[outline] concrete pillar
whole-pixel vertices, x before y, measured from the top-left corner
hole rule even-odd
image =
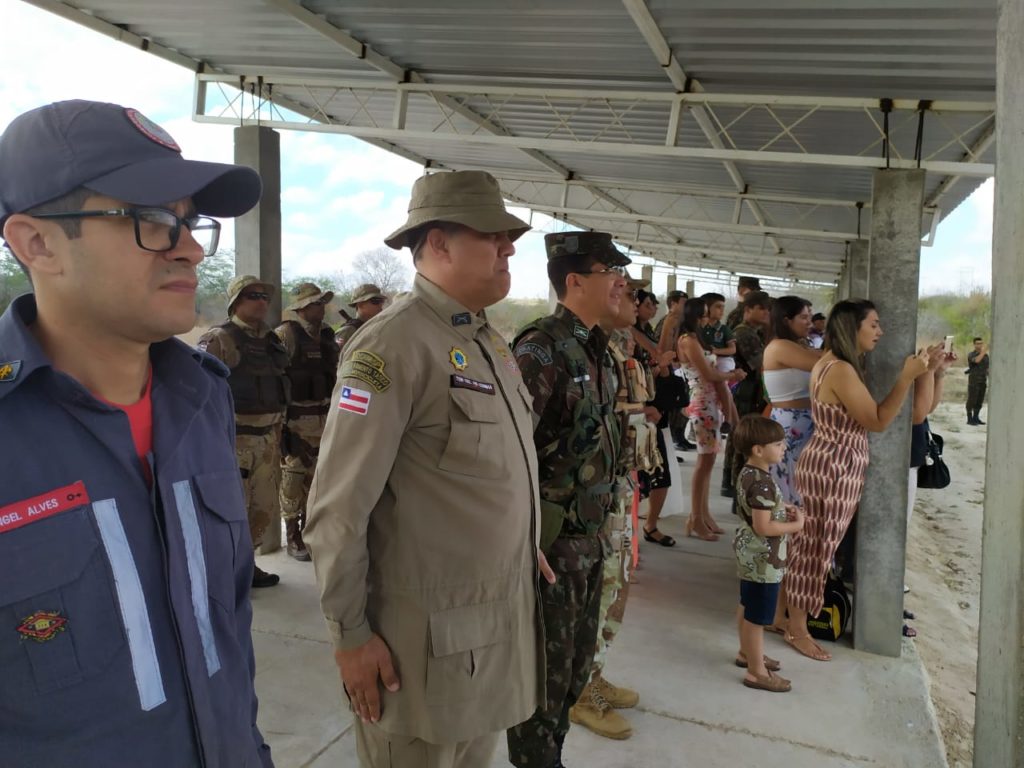
[[[1021,576],[1024,571],[1024,475],[1019,467],[1024,450],[1018,390],[1013,384],[1024,378],[1024,346],[1020,341],[1020,330],[1024,325],[1024,307],[1019,298],[1024,279],[1024,155],[1015,150],[1024,127],[1024,98],[1019,77],[1024,68],[1024,4],[1018,0],[1000,0],[997,25],[996,94],[996,143],[1000,148],[995,183],[992,282],[992,337],[991,386],[989,396],[985,496],[983,527],[979,640],[974,757],[974,768],[995,768],[1024,765],[1024,599]]]
[[[644,265],[641,270],[641,279],[649,282],[648,290],[653,291],[653,265]]]
[[[695,290],[695,280],[688,280],[686,283],[686,293],[688,298],[694,298]]]
[[[258,205],[235,221],[235,274],[253,274],[280,287],[282,282],[280,182],[280,133],[262,126],[243,126],[234,129],[235,162],[252,167],[260,174],[263,185],[262,197]],[[282,301],[279,290],[271,303],[269,322],[274,327],[280,322]]]
[[[278,287],[272,300],[268,321],[271,326],[280,324],[282,301],[280,288],[282,283],[280,183],[280,134],[273,130],[262,126],[243,126],[234,129],[235,162],[255,168],[263,181],[262,200],[250,211],[235,220],[235,274],[254,274]],[[269,525],[259,552],[266,554],[281,549],[281,523],[278,517]]]
[[[666,295],[671,292],[677,290],[677,275],[674,273],[668,275],[667,280],[666,291]]]
[[[897,417],[885,432],[869,435],[870,457],[865,486],[857,516],[855,580],[854,645],[858,649],[877,654],[897,657],[901,654],[907,491],[911,428],[909,395]],[[867,294],[877,307],[885,334],[868,359],[868,387],[876,400],[882,400],[890,390],[909,355],[915,351],[916,341],[921,238],[920,225],[925,175],[923,170],[876,170],[873,183],[872,218]]]
[[[873,253],[871,250],[869,241],[863,239],[851,242],[850,247],[849,278],[847,298],[870,298],[871,285],[869,279],[869,272]],[[919,270],[919,265],[914,267]]]

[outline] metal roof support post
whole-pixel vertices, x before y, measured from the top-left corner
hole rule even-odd
[[[1024,451],[1024,433],[1021,428],[1018,382],[1024,377],[1024,347],[1020,342],[1020,329],[1024,323],[1024,308],[1019,299],[1024,280],[1024,155],[1012,150],[1000,152],[995,187],[992,280],[992,347],[991,378],[998,385],[991,387],[989,399],[984,516],[974,758],[974,768],[995,768],[1024,765],[1024,605],[1020,576],[1024,570],[1024,474],[1020,469],[1020,457]],[[1024,1],[1000,0],[997,27],[997,101],[996,146],[1013,148],[1024,128],[1024,96],[1021,92],[1019,74],[1024,66]]]
[[[884,432],[869,434],[870,461],[856,519],[854,644],[857,649],[886,656],[899,657],[902,649],[902,619],[907,520],[908,482],[911,430],[911,404],[908,396],[895,420]],[[921,237],[920,226],[926,172],[918,170],[877,170],[874,175],[869,269],[867,276],[867,292],[876,306],[886,333],[869,357],[866,384],[877,401],[887,396],[902,369],[907,356],[914,353],[916,344]]]

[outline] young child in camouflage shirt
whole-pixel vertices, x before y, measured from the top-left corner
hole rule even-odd
[[[735,495],[740,521],[734,541],[740,581],[740,604],[737,614],[740,650],[735,662],[737,666],[748,669],[742,683],[747,687],[775,692],[785,692],[791,689],[790,681],[774,673],[781,668],[778,662],[763,655],[764,627],[773,621],[781,583],[786,568],[787,536],[802,529],[805,517],[799,507],[785,505],[781,492],[769,472],[770,467],[783,459],[786,446],[784,429],[779,423],[753,413],[741,419],[733,437],[737,455],[743,455],[746,461],[737,478]]]

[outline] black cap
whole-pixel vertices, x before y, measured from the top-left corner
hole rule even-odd
[[[245,166],[185,160],[177,143],[165,130],[134,109],[113,104],[81,100],[56,102],[22,114],[10,123],[0,138],[0,224],[11,214],[25,211],[82,187],[130,204],[152,206],[191,197],[199,213],[214,216],[231,217],[240,215],[255,206],[261,195],[261,180],[254,170]]]
[[[544,238],[548,261],[559,258],[578,258],[587,257],[610,267],[624,267],[632,263],[630,259],[616,248],[609,233],[581,231],[546,234]]]

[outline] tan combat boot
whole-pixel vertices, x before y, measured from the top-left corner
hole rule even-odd
[[[286,529],[287,553],[293,558],[300,561],[307,562],[312,559],[303,541],[301,530],[299,517],[286,519]]]
[[[609,702],[605,699],[593,684],[588,684],[575,705],[571,707],[569,713],[571,722],[584,726],[598,735],[613,739],[621,740],[630,738],[632,734],[631,724],[623,716],[616,712]]]
[[[593,680],[591,684],[613,708],[619,709],[635,707],[639,701],[639,694],[634,690],[613,685],[602,677],[598,676]]]

